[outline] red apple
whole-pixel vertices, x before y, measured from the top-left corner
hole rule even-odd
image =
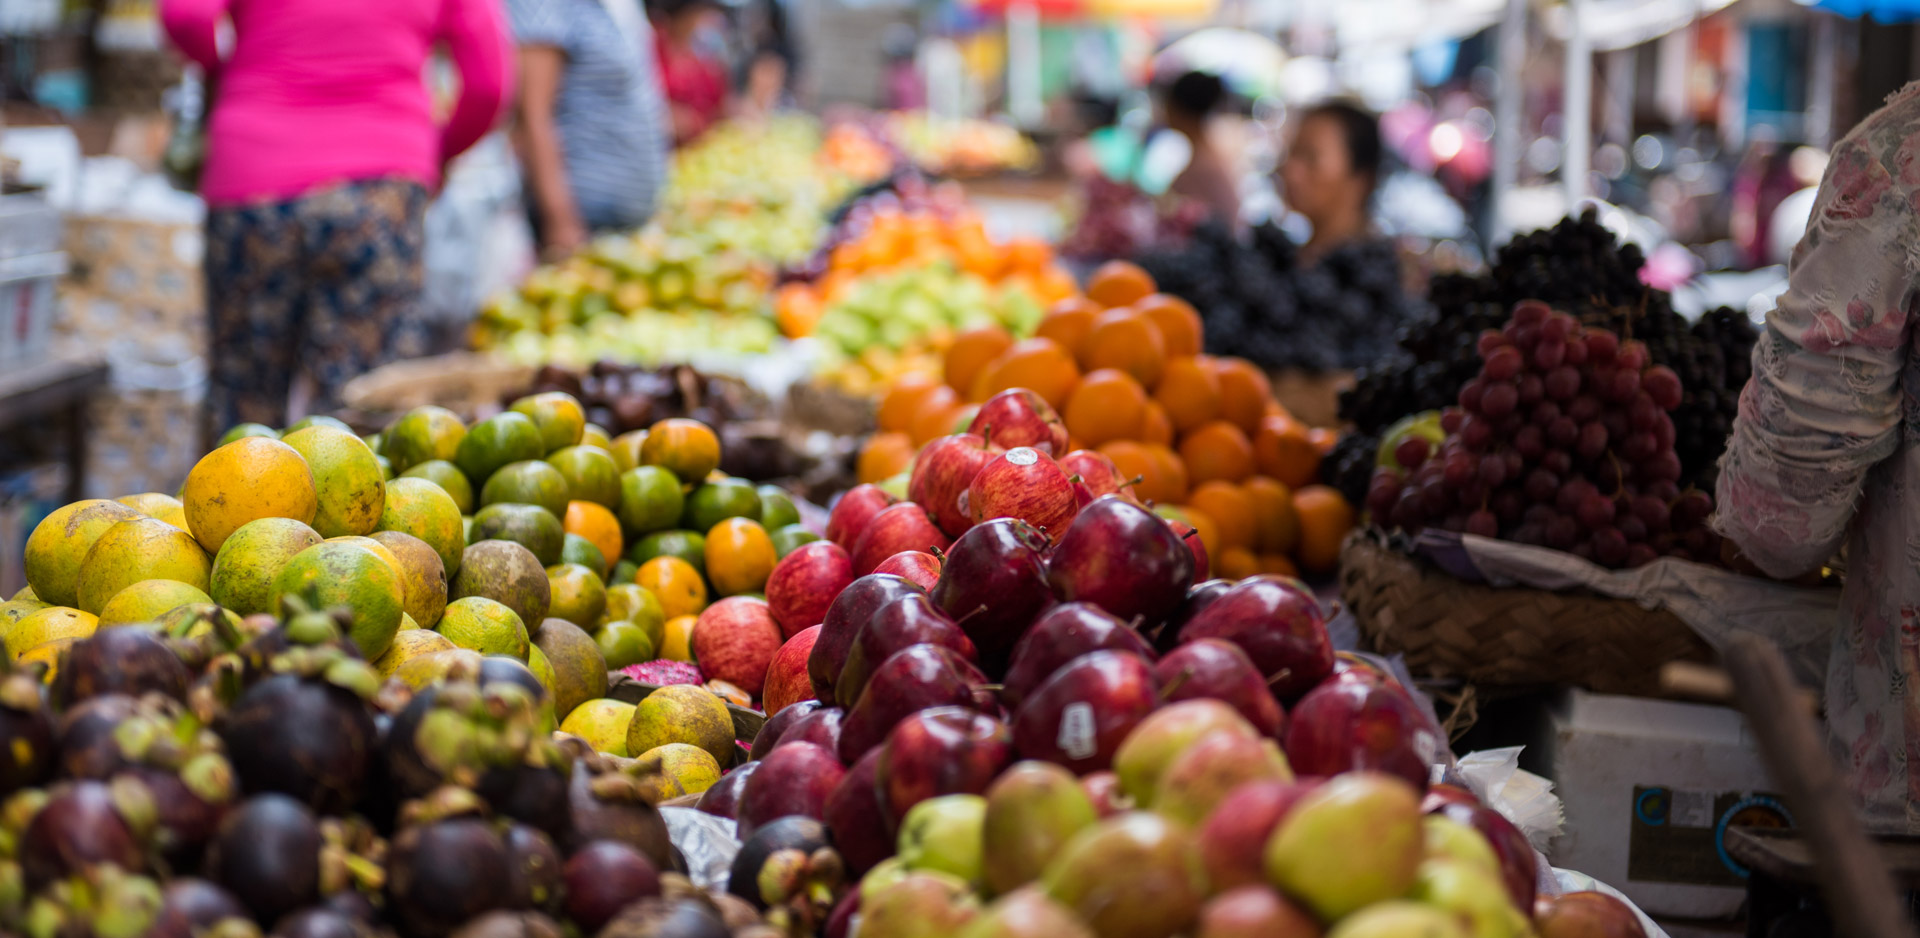
[[[1059,466],[1071,476],[1078,477],[1095,498],[1108,494],[1125,495],[1123,487],[1127,481],[1110,458],[1094,450],[1081,449],[1073,451],[1058,459]]]
[[[826,533],[827,540],[851,552],[859,536],[879,513],[899,500],[876,485],[868,483],[859,485],[845,493],[834,506],[830,513]]]
[[[1541,938],[1646,938],[1644,929],[1631,907],[1613,896],[1595,891],[1567,893],[1544,902],[1545,908],[1536,915],[1535,926]]]
[[[1186,545],[1193,558],[1195,584],[1207,580],[1210,572],[1210,560],[1204,543],[1198,535],[1197,529],[1185,521],[1170,518],[1166,523]]]
[[[765,585],[765,594],[772,614],[786,636],[790,638],[807,628],[821,623],[834,598],[854,580],[851,557],[845,549],[832,541],[818,541],[801,545],[776,564]]]
[[[782,817],[797,815],[821,819],[829,797],[845,776],[846,771],[834,754],[822,747],[808,743],[788,742],[771,752],[745,784],[738,810],[739,831],[749,838],[754,828]]]
[[[798,742],[812,743],[837,754],[839,741],[845,718],[845,711],[838,707],[827,706],[814,711],[792,724],[779,741],[779,745]]]
[[[1430,776],[1430,768],[1443,745],[1421,712],[1404,697],[1377,684],[1328,682],[1305,695],[1292,711],[1283,746],[1298,774],[1331,776],[1350,771],[1372,770],[1395,775],[1424,792]]]
[[[836,702],[849,709],[856,704],[870,677],[872,668],[906,647],[924,642],[950,648],[971,662],[977,659],[976,649],[965,633],[923,595],[908,594],[880,607],[859,631],[835,687]]]
[[[1150,661],[1155,657],[1149,643],[1130,627],[1098,607],[1087,603],[1064,603],[1041,614],[1017,644],[1003,682],[1002,699],[1009,708],[1017,711],[1025,697],[1062,666],[1081,655],[1104,649],[1128,651]]]
[[[874,516],[852,550],[853,567],[856,577],[872,574],[882,561],[902,551],[927,551],[935,548],[943,550],[950,546],[952,540],[936,526],[921,506],[912,502],[903,502],[890,506]]]
[[[1205,638],[1221,638],[1240,646],[1267,680],[1276,697],[1285,702],[1301,697],[1333,672],[1334,656],[1321,608],[1315,598],[1276,577],[1256,576],[1242,581],[1189,619],[1179,634],[1183,643]]]
[[[883,561],[874,569],[873,573],[896,575],[913,582],[924,590],[931,590],[938,580],[941,570],[941,561],[933,554],[916,550],[897,553]]]
[[[701,795],[695,806],[698,811],[733,820],[737,814],[739,799],[747,781],[763,764],[757,761],[750,761],[727,772]]]
[[[973,523],[961,500],[972,480],[984,466],[1005,450],[972,433],[964,433],[939,438],[928,443],[916,457],[907,492],[911,500],[926,507],[942,531],[953,537],[962,535]]]
[[[913,806],[930,798],[951,794],[982,794],[1012,759],[1011,731],[1001,721],[960,706],[923,710],[902,720],[889,734],[875,771],[883,802],[898,824]]]
[[[1159,704],[1151,668],[1144,658],[1128,653],[1103,649],[1080,657],[1064,665],[1027,697],[1017,714],[1014,730],[1016,748],[1022,757],[1056,762],[1080,774],[1110,768],[1115,752],[1129,733]]]
[[[1314,783],[1256,780],[1241,785],[1232,791],[1196,831],[1196,854],[1214,888],[1222,890],[1240,886],[1265,882],[1264,851],[1272,833],[1299,799],[1314,788]]]
[[[1014,388],[1000,392],[983,403],[968,429],[971,434],[983,437],[1002,448],[1029,447],[1051,455],[1064,454],[1068,441],[1068,432],[1063,421],[1054,409],[1034,391],[1023,388]]]
[[[1267,683],[1248,656],[1239,647],[1221,639],[1201,639],[1176,648],[1155,664],[1154,671],[1167,703],[1196,698],[1217,699],[1233,707],[1265,736],[1278,739],[1284,726],[1285,712],[1268,689]]]
[[[1081,777],[1081,785],[1100,818],[1106,818],[1131,810],[1135,807],[1133,800],[1122,791],[1118,776],[1115,772],[1109,770],[1089,773]]]
[[[1155,635],[1155,646],[1164,655],[1180,645],[1180,632],[1191,618],[1236,585],[1236,581],[1214,578],[1197,583],[1189,589],[1181,606]]]
[[[727,681],[756,698],[761,696],[770,664],[783,643],[783,633],[774,621],[766,601],[748,596],[733,596],[716,602],[700,614],[693,629],[692,648],[702,671],[709,678]]]
[[[787,640],[776,652],[768,666],[762,698],[764,712],[772,717],[796,702],[813,698],[813,689],[807,670],[807,660],[822,628],[816,624],[800,632]]]
[[[1018,447],[992,459],[974,478],[968,489],[967,502],[970,515],[975,524],[994,518],[1007,517],[1020,519],[1051,535],[1063,530],[1079,510],[1068,477],[1050,457],[1030,447]]]
[[[762,759],[774,749],[790,729],[803,718],[827,705],[816,699],[807,699],[795,703],[774,714],[770,715],[754,738],[750,751],[750,758],[754,760]]]
[[[857,705],[849,713],[842,730],[840,753],[845,761],[853,761],[883,743],[895,725],[915,712],[933,707],[954,706],[971,707],[976,704],[975,688],[987,681],[978,669],[953,650],[932,644],[917,644],[895,653],[875,668]]]
[[[1430,786],[1423,799],[1422,806],[1423,813],[1435,813],[1450,805],[1457,804],[1479,806],[1481,803],[1478,797],[1468,789],[1448,783],[1436,783]]]
[[[1202,906],[1194,938],[1320,938],[1323,933],[1317,921],[1303,909],[1263,883],[1243,885],[1220,893]]]
[[[919,587],[900,577],[888,575],[872,575],[857,579],[832,600],[822,624],[822,631],[809,657],[808,668],[816,696],[823,700],[835,700],[834,685],[843,668],[859,630],[879,607],[903,595],[922,592]]]
[[[1480,833],[1492,847],[1500,866],[1501,878],[1510,898],[1519,909],[1533,908],[1537,885],[1537,862],[1535,852],[1524,834],[1503,815],[1491,808],[1475,803],[1454,802],[1442,806],[1437,813],[1470,827]]]
[[[960,626],[977,647],[989,673],[1000,673],[1015,644],[1034,618],[1053,602],[1045,565],[1046,537],[1029,525],[1016,519],[998,519],[973,527],[948,549],[941,578],[929,594],[935,604]]]
[[[827,801],[824,820],[833,836],[834,846],[846,862],[851,873],[857,877],[894,854],[896,849],[896,829],[891,815],[880,801],[877,779],[877,766],[883,750],[875,747],[852,766]]]
[[[1123,621],[1138,621],[1138,628],[1154,628],[1179,609],[1193,580],[1193,557],[1187,547],[1158,516],[1117,496],[1103,496],[1082,510],[1058,540],[1048,561],[1048,579],[1059,600],[1092,602]]]

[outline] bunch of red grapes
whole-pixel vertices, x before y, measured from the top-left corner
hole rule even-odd
[[[1645,345],[1604,330],[1581,327],[1573,317],[1534,300],[1518,304],[1503,329],[1484,331],[1477,341],[1482,368],[1440,420],[1446,436],[1436,448],[1426,437],[1408,436],[1393,451],[1403,469],[1377,468],[1366,499],[1376,523],[1412,531],[1429,526],[1566,551],[1611,568],[1640,566],[1662,555],[1711,562],[1718,559],[1718,539],[1705,524],[1713,503],[1705,492],[1678,488],[1682,466],[1675,452],[1675,427],[1668,413],[1682,402],[1682,382],[1671,368],[1650,365]]]

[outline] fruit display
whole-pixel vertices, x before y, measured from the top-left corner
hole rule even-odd
[[[1641,285],[1638,274],[1645,261],[1637,246],[1619,243],[1590,210],[1577,219],[1568,217],[1553,228],[1518,237],[1500,250],[1484,276],[1447,275],[1435,278],[1430,289],[1431,314],[1407,325],[1390,354],[1356,372],[1356,385],[1341,396],[1340,412],[1360,436],[1330,470],[1329,480],[1357,499],[1364,492],[1372,467],[1366,460],[1382,430],[1404,416],[1452,406],[1460,390],[1479,371],[1475,345],[1486,330],[1500,328],[1515,303],[1534,298],[1574,316],[1583,325],[1607,330],[1645,344],[1650,362],[1671,369],[1682,380],[1681,402],[1671,411],[1681,459],[1680,486],[1711,489],[1740,393],[1750,373],[1749,357],[1758,333],[1746,316],[1731,310],[1715,310],[1690,325],[1672,310],[1669,294]]]
[[[975,471],[995,456],[1023,445],[1095,495],[1119,491],[1192,528],[1219,575],[1236,580],[1259,573],[1331,572],[1355,512],[1339,492],[1316,483],[1323,450],[1333,445],[1333,432],[1307,428],[1276,404],[1265,374],[1244,359],[1203,356],[1199,315],[1184,301],[1155,292],[1155,283],[1138,268],[1122,262],[1102,267],[1088,283],[1087,294],[1059,302],[1041,319],[1033,338],[1018,340],[1007,330],[987,327],[958,332],[942,357],[938,376],[912,375],[898,379],[880,398],[876,433],[862,449],[857,470],[862,481],[884,484],[942,517],[973,477],[947,466],[971,462]],[[933,495],[917,488],[924,477],[956,475]],[[941,527],[957,537],[958,515]]]
[[[881,168],[880,157],[894,158],[895,153],[921,172],[954,176],[974,176],[1031,169],[1038,165],[1040,153],[1032,141],[1011,125],[978,119],[937,117],[924,111],[901,111],[870,115],[864,119],[837,121],[829,131],[827,151],[836,165],[852,170]]]
[[[1574,317],[1532,300],[1518,305],[1502,329],[1483,332],[1477,343],[1482,370],[1460,390],[1457,409],[1398,425],[1386,440],[1365,503],[1377,523],[1411,530],[1431,526],[1563,550],[1612,568],[1639,566],[1663,555],[1712,562],[1718,558],[1717,537],[1707,526],[1712,497],[1699,489],[1681,489],[1673,411],[1682,401],[1682,382],[1672,368],[1650,363],[1647,345],[1602,329],[1581,326]]]
[[[869,396],[901,375],[925,373],[937,369],[942,354],[960,331],[985,326],[1030,335],[1045,307],[1023,284],[1009,282],[1001,286],[940,259],[920,267],[871,273],[849,280],[825,299],[790,300],[789,293],[808,289],[794,284],[782,289],[781,307],[797,302],[817,306],[819,313],[809,333],[822,342],[823,357],[818,374],[827,385],[857,396]]]

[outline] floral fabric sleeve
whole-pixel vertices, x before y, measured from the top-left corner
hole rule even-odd
[[[1807,233],[1793,255],[1788,284],[1753,351],[1753,377],[1744,390],[1718,484],[1718,526],[1758,567],[1775,576],[1794,576],[1816,568],[1835,553],[1849,529],[1868,469],[1893,454],[1899,443],[1902,397],[1899,380],[1907,359],[1909,313],[1914,296],[1909,250],[1920,250],[1913,193],[1920,180],[1919,138],[1897,125],[1850,136],[1835,152]]]

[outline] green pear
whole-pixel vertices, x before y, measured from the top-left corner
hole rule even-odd
[[[1468,924],[1474,938],[1515,938],[1525,932],[1529,922],[1513,905],[1500,878],[1496,873],[1467,861],[1447,859],[1435,859],[1421,863],[1416,884],[1410,897],[1453,913]]]
[[[1210,698],[1196,698],[1170,704],[1151,713],[1132,730],[1115,753],[1113,769],[1119,778],[1121,789],[1141,807],[1154,807],[1160,777],[1170,763],[1183,751],[1204,736],[1217,731],[1236,732],[1251,739],[1259,739],[1258,731],[1227,703]]]
[[[1405,895],[1414,883],[1425,848],[1418,793],[1402,779],[1380,773],[1357,772],[1338,775],[1301,799],[1268,841],[1264,855],[1269,881],[1313,910],[1324,921],[1335,921],[1370,905]]]
[[[1425,857],[1429,860],[1446,859],[1464,862],[1498,875],[1501,869],[1498,858],[1489,842],[1475,829],[1443,815],[1434,814],[1424,817]]]
[[[1215,807],[1244,782],[1260,780],[1286,782],[1293,781],[1293,774],[1285,757],[1271,739],[1245,736],[1234,730],[1213,731],[1186,748],[1165,768],[1158,781],[1154,812],[1196,828],[1213,813]]]
[[[1099,819],[1096,809],[1073,773],[1054,763],[1026,760],[1009,768],[987,789],[983,837],[984,878],[994,893],[1005,894],[1038,878],[1052,858],[1070,838]]]
[[[991,904],[961,932],[957,938],[1095,938],[1094,934],[1073,912],[1036,889],[1026,888],[1009,893]]]
[[[1422,903],[1401,900],[1378,903],[1340,921],[1326,938],[1470,938],[1468,933],[1451,914]]]
[[[956,794],[927,799],[910,809],[900,825],[897,852],[910,870],[928,870],[946,873],[970,883],[981,881],[983,872],[983,830],[987,800],[979,795]]]
[[[981,913],[979,903],[965,882],[941,873],[917,870],[877,892],[869,903],[862,898],[860,935],[864,938],[948,938]]]
[[[1192,849],[1192,837],[1185,827],[1152,813],[1129,812],[1109,818],[1080,832],[1064,847],[1045,872],[1042,881],[1046,894],[1073,910],[1101,938],[1163,938],[1183,932],[1193,922],[1205,896],[1205,878]]]

